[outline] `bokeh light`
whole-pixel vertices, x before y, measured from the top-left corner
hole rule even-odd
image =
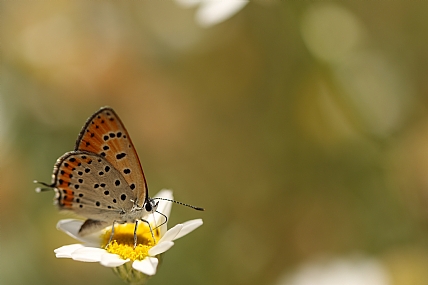
[[[206,208],[203,213],[174,205],[170,225],[201,217],[205,224],[166,253],[158,272],[148,284],[260,284],[291,285],[312,284],[393,285],[428,284],[428,210],[428,107],[426,14],[428,7],[425,1],[401,2],[240,0],[100,1],[72,1],[2,1],[0,13],[2,60],[0,96],[0,284],[122,284],[112,271],[99,265],[56,259],[53,250],[74,240],[55,229],[56,221],[73,216],[60,213],[52,204],[53,192],[35,193],[33,179],[49,182],[55,160],[73,147],[78,134],[86,119],[100,107],[108,105],[114,108],[125,124],[139,153],[152,195],[163,188],[173,189],[176,200]]]

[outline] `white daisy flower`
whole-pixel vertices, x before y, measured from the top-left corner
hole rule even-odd
[[[392,284],[389,273],[385,267],[381,262],[374,258],[361,255],[354,255],[354,256],[331,259],[321,259],[312,261],[304,264],[300,267],[293,274],[288,273],[280,279],[277,285],[388,285]]]
[[[237,13],[246,6],[249,2],[249,0],[176,0],[177,3],[186,8],[195,6],[199,5],[195,15],[195,19],[198,24],[203,27],[209,27],[215,25],[224,21],[230,18]]]
[[[111,233],[111,226],[101,231],[82,237],[77,234],[84,221],[72,219],[60,220],[57,225],[57,228],[72,237],[83,243],[62,246],[54,250],[57,258],[70,258],[77,261],[90,262],[98,262],[102,265],[108,267],[113,267],[116,273],[123,278],[139,278],[155,275],[159,261],[159,256],[173,246],[175,240],[184,236],[191,232],[203,224],[202,218],[188,221],[182,224],[178,224],[168,230],[166,223],[157,228],[165,219],[162,215],[154,213],[146,219],[151,225],[156,243],[153,240],[152,234],[148,225],[143,222],[139,222],[138,226],[137,235],[138,242],[134,250],[134,230],[135,224],[130,224],[116,225],[111,243],[107,246]],[[173,204],[170,202],[160,200],[157,210],[162,213],[168,218]],[[173,199],[172,190],[162,190],[154,197]],[[134,276],[140,274],[140,277]]]

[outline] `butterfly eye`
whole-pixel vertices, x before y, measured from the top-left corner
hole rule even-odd
[[[150,202],[149,200],[149,202],[145,204],[145,209],[147,212],[151,212],[152,210],[152,206]]]

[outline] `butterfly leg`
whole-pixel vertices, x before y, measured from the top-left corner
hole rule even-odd
[[[138,224],[138,220],[135,220],[134,235],[134,249],[136,248],[137,242],[137,232]]]
[[[153,230],[150,224],[147,220],[141,219],[141,221],[146,222],[149,227],[152,237],[154,244],[156,244],[156,242],[153,232]]]
[[[168,219],[167,216],[162,213],[158,211],[154,211],[157,213],[163,216],[165,219],[161,224],[155,227],[155,229],[156,229],[167,223]]]
[[[111,242],[114,235],[115,223],[116,222],[114,219],[112,226],[111,234],[109,238],[109,240],[105,247],[106,248],[108,247]]]

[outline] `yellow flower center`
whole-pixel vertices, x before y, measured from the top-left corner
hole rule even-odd
[[[111,228],[106,230],[102,237],[102,247],[106,249],[107,252],[119,255],[122,259],[141,260],[148,256],[149,249],[155,245],[160,238],[160,234],[159,229],[153,229],[154,242],[149,226],[145,223],[139,223],[137,231],[137,244],[134,250],[134,232],[135,224],[131,224],[115,225],[114,234],[111,242],[107,245],[111,235]]]

